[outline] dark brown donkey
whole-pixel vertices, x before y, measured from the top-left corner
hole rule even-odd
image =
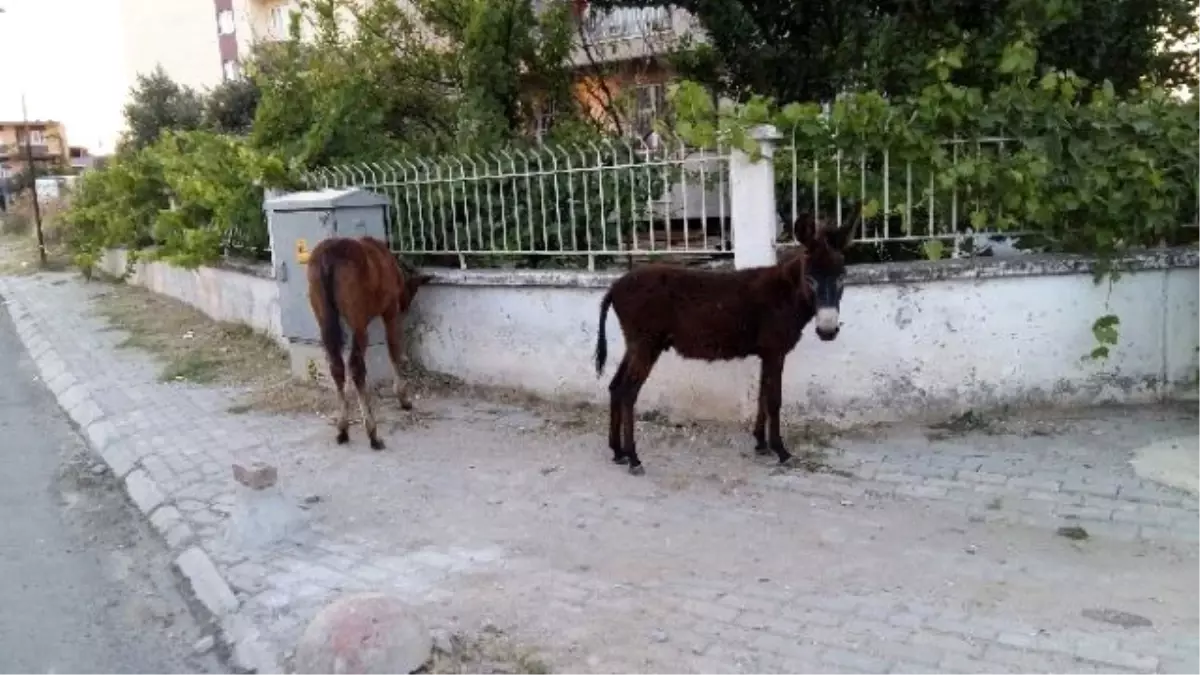
[[[340,319],[344,319],[351,332],[350,369],[371,447],[377,451],[385,447],[378,437],[371,395],[366,385],[365,353],[368,345],[368,325],[375,316],[381,317],[385,325],[388,351],[393,370],[393,390],[402,408],[411,409],[412,405],[400,374],[400,365],[403,357],[401,340],[403,315],[411,304],[419,287],[433,278],[429,275],[420,274],[407,278],[385,243],[373,237],[353,238],[334,237],[322,241],[312,250],[307,266],[308,289],[311,306],[320,328],[321,336],[339,399],[336,440],[339,444],[348,442],[348,402],[344,391],[346,366],[343,360],[344,337]]]
[[[795,234],[805,248],[787,254],[773,266],[732,271],[705,271],[655,263],[634,269],[617,280],[602,299],[596,357],[597,376],[602,374],[607,356],[605,325],[610,306],[616,311],[627,349],[610,384],[610,417],[609,442],[615,464],[628,464],[632,475],[644,474],[634,440],[634,406],[639,393],[661,353],[672,348],[683,358],[712,361],[737,359],[755,355],[761,358],[758,410],[753,433],[759,455],[774,451],[782,464],[792,459],[780,436],[781,377],[786,357],[797,343],[805,326],[815,318],[817,336],[825,342],[835,339],[839,331],[839,309],[845,270],[843,250],[848,246],[853,224],[834,230],[819,228],[809,216],[795,223]],[[763,430],[769,416],[769,437]]]

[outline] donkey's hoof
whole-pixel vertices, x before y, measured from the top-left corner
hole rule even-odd
[[[765,440],[757,440],[754,448],[756,455],[767,455],[772,454],[772,450],[769,447]]]
[[[641,476],[645,474],[645,469],[643,465],[639,463],[640,464],[634,465],[629,466],[629,474],[636,476]]]
[[[346,444],[349,440],[348,430],[339,430],[336,437],[336,443],[340,445],[342,444]]]
[[[372,449],[377,451],[385,449],[385,445],[382,441],[377,438],[371,438],[369,443],[371,448]]]
[[[629,463],[628,457],[624,455],[617,455],[612,458],[612,463],[619,465],[625,465]]]
[[[792,468],[800,468],[801,461],[794,455],[793,455],[784,451],[779,456],[779,464],[781,467]]]

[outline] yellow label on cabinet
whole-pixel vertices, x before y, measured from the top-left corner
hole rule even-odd
[[[305,264],[309,261],[310,253],[305,239],[298,239],[295,246],[296,256],[297,263]]]

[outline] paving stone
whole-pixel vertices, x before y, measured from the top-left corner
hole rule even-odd
[[[135,469],[125,476],[125,487],[131,499],[142,513],[148,515],[156,508],[164,502],[165,498],[157,485],[142,469]]]

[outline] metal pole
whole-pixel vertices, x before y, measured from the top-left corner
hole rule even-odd
[[[22,92],[21,100],[22,104],[22,114],[25,137],[25,155],[28,172],[30,176],[32,197],[40,263],[43,268],[47,266],[47,255],[44,240],[40,207],[36,187],[36,181],[37,177],[32,150],[31,136],[26,106],[25,96]]]

